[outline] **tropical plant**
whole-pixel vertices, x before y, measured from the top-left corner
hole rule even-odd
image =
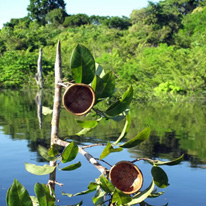
[[[123,141],[131,126],[131,119],[129,107],[133,97],[133,87],[129,86],[127,90],[120,98],[114,97],[115,89],[115,77],[112,72],[106,73],[100,65],[96,64],[92,55],[86,47],[78,44],[74,49],[71,56],[71,73],[73,78],[73,82],[62,82],[61,77],[61,64],[60,41],[57,48],[57,54],[55,68],[55,93],[52,122],[51,148],[47,149],[39,144],[38,148],[39,154],[48,161],[50,161],[50,165],[39,166],[34,164],[25,163],[25,169],[29,172],[36,175],[43,175],[50,174],[48,185],[36,183],[34,189],[36,197],[30,197],[28,192],[16,179],[8,190],[6,200],[8,206],[25,205],[38,205],[42,206],[49,205],[55,205],[55,194],[54,185],[59,183],[55,182],[56,176],[55,170],[58,169],[62,171],[69,171],[77,169],[81,166],[81,162],[77,162],[63,167],[60,165],[70,162],[75,159],[78,152],[86,157],[89,162],[101,172],[101,176],[89,184],[87,190],[75,194],[61,193],[64,195],[71,197],[85,194],[96,191],[93,201],[94,205],[123,205],[127,206],[142,203],[148,197],[159,197],[162,193],[154,190],[155,185],[160,188],[165,188],[169,185],[167,174],[160,166],[165,165],[172,166],[180,163],[184,156],[182,156],[172,161],[164,162],[147,158],[138,158],[129,162],[120,162],[110,169],[108,169],[100,164],[103,159],[110,154],[116,152],[120,152],[125,148],[131,148],[136,146],[149,138],[151,130],[148,126],[134,137],[124,142]],[[79,101],[79,97],[83,101],[87,101],[88,90],[82,90],[82,88],[89,88],[94,91],[96,98],[92,97],[95,101],[91,108],[87,109],[84,113],[86,119],[77,119],[77,124],[83,128],[77,135],[81,136],[86,134],[98,126],[100,121],[104,120],[109,121],[119,121],[124,120],[125,124],[121,133],[117,140],[113,142],[108,141],[100,155],[97,159],[83,149],[87,147],[91,147],[96,145],[89,145],[85,147],[80,147],[73,141],[66,141],[58,136],[59,118],[61,102],[61,89],[67,85],[69,88],[72,84],[80,87],[71,98],[67,98],[66,101],[73,101],[68,106],[80,110],[83,102],[77,107],[73,106]],[[151,172],[153,178],[150,185],[145,190],[140,191],[143,179],[141,172],[134,163],[141,160],[146,161],[152,165]],[[106,108],[102,107],[102,102],[111,102]],[[60,152],[57,146],[63,146],[64,150]],[[125,188],[125,182],[129,181]],[[83,205],[81,202],[75,205]],[[89,101],[91,100],[91,96],[89,96]],[[65,97],[62,101],[65,103]],[[123,163],[124,167],[119,165]],[[121,177],[124,180],[117,179]],[[66,93],[70,90],[65,90]],[[136,184],[138,189],[135,188]]]

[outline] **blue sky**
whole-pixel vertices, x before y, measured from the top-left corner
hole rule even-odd
[[[148,4],[148,0],[65,0],[67,13],[69,14],[73,14],[82,13],[89,15],[112,16],[129,16],[134,9],[139,9],[147,6]],[[21,18],[26,16],[28,12],[27,11],[27,6],[29,5],[30,1],[31,0],[0,0],[0,28],[2,28],[3,24],[10,21],[11,18]],[[151,0],[154,2],[158,2],[160,0]]]

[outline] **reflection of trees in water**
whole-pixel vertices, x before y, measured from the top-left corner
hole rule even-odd
[[[206,108],[203,103],[185,102],[183,104],[179,103],[173,104],[161,104],[153,103],[149,105],[133,105],[132,110],[132,124],[131,129],[126,138],[131,138],[148,125],[152,128],[152,133],[151,137],[137,148],[129,151],[134,157],[147,156],[151,158],[160,157],[160,158],[171,159],[180,156],[183,152],[185,155],[185,160],[191,161],[192,167],[202,163],[206,163],[206,143],[205,145],[206,134],[204,129],[206,125]],[[32,152],[37,150],[37,145],[39,144],[48,148],[49,147],[51,119],[51,115],[42,116],[42,129],[39,128],[39,124],[37,116],[37,108],[35,100],[36,91],[13,91],[9,90],[0,92],[0,125],[4,134],[10,135],[12,139],[28,139],[28,146]],[[60,124],[60,137],[64,139],[71,139],[75,141],[79,144],[94,143],[99,143],[116,140],[124,124],[124,121],[116,122],[112,120],[103,122],[86,136],[82,137],[74,135],[81,130],[72,115],[62,109]],[[43,96],[43,105],[52,108],[53,91],[44,91]]]
[[[164,138],[155,135],[151,135],[150,138],[140,145],[138,147],[130,149],[129,152],[133,155],[130,155],[134,158],[144,157],[146,156],[152,159],[160,158],[163,159],[167,159],[171,160],[180,156],[184,153],[184,159],[185,161],[189,161],[191,163],[191,167],[195,167],[202,164],[206,164],[206,162],[204,159],[200,159],[196,154],[190,154],[190,152],[189,148],[185,149],[181,148],[180,141],[181,140],[177,138],[176,133],[175,131],[171,132],[165,132],[165,134]]]

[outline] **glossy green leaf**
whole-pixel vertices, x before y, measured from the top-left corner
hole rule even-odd
[[[22,184],[15,179],[13,183],[9,189],[8,189],[6,198],[7,206],[33,206],[32,201],[29,195],[29,194]]]
[[[135,137],[121,145],[119,146],[125,148],[130,148],[136,146],[145,140],[150,136],[151,130],[148,126],[147,128],[146,128],[143,130]]]
[[[132,199],[130,195],[125,194],[120,191],[116,189],[112,196],[112,203],[117,203],[117,205],[123,205],[131,201]]]
[[[78,148],[77,144],[72,141],[64,150],[62,154],[62,162],[64,163],[74,160],[78,153]]]
[[[138,204],[145,200],[152,192],[154,188],[155,185],[154,182],[153,180],[149,187],[144,190],[145,191],[140,192],[133,196],[133,198],[131,202],[127,203],[127,205],[133,205]]]
[[[71,171],[76,169],[80,167],[81,167],[81,162],[80,162],[73,164],[63,168],[60,170],[67,171]]]
[[[121,113],[125,111],[129,106],[132,100],[133,96],[133,88],[134,87],[130,86],[127,91],[123,94],[122,98],[109,107],[105,112],[106,115],[111,116],[116,116]]]
[[[97,190],[97,191],[94,197],[92,198],[94,206],[99,206],[103,204],[105,195],[106,195],[106,192],[101,190]]]
[[[39,206],[38,198],[35,196],[30,196],[31,200],[32,200],[33,206]]]
[[[95,61],[92,55],[88,49],[85,46],[78,44],[73,51],[71,57],[71,62],[70,60],[71,66],[71,71],[73,78],[74,79],[76,83],[83,83],[88,84],[93,80],[95,73]]]
[[[129,111],[128,114],[127,113],[125,124],[121,133],[119,137],[113,144],[114,145],[118,144],[125,136],[127,133],[131,125],[131,115]]]
[[[36,175],[46,175],[52,173],[55,169],[57,167],[46,165],[42,166],[38,166],[34,164],[26,163],[25,164],[25,169],[29,172]]]
[[[100,181],[100,185],[103,190],[107,193],[109,193],[114,192],[115,188],[111,182],[102,174],[99,179]]]
[[[97,126],[98,125],[98,121],[94,120],[82,121],[83,120],[78,120],[75,122],[79,123],[77,124],[83,128],[93,128]]]
[[[114,72],[109,72],[107,73],[102,77],[103,85],[101,97],[102,98],[110,97],[114,92],[115,90],[115,77],[113,73]]]
[[[107,145],[102,152],[99,159],[101,160],[107,156],[111,153],[115,152],[119,152],[123,150],[123,148],[118,147],[120,148],[113,148],[113,147],[109,141],[107,144]]]
[[[44,184],[36,183],[34,189],[36,195],[39,203],[39,206],[55,206],[55,199],[54,197],[50,195],[50,191],[48,186]]]
[[[48,161],[55,161],[56,159],[56,157],[53,157],[49,156],[48,151],[46,148],[40,145],[38,145],[38,151],[41,156]]]
[[[158,161],[160,160],[155,161],[155,165],[166,165],[171,166],[179,164],[183,159],[184,158],[184,154],[182,155],[176,159],[171,161],[164,161],[166,162],[162,161]]]
[[[95,93],[96,99],[97,101],[100,97],[101,99],[101,97],[103,90],[104,83],[103,80],[98,76],[96,74],[92,82],[92,87]]]
[[[77,133],[76,134],[77,136],[81,136],[86,134],[95,128],[85,128],[83,129]]]
[[[55,156],[59,155],[59,151],[56,145],[54,144],[49,148],[48,153],[48,155],[52,157],[57,157]]]
[[[154,181],[157,186],[161,188],[165,188],[169,185],[168,183],[168,179],[167,175],[162,168],[155,166],[153,166],[151,171]]]

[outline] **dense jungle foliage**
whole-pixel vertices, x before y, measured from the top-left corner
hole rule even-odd
[[[34,78],[36,71],[38,55],[38,50],[43,47],[43,62],[44,84],[47,88],[53,86],[54,74],[54,65],[57,41],[61,39],[63,73],[65,80],[70,80],[70,57],[73,49],[78,42],[90,49],[97,63],[101,64],[107,71],[111,70],[115,74],[119,89],[125,89],[129,84],[133,84],[134,90],[135,98],[141,100],[150,100],[154,98],[162,98],[175,99],[185,97],[204,97],[206,88],[206,37],[206,5],[205,1],[199,0],[166,0],[155,3],[149,2],[148,6],[139,10],[133,10],[130,17],[88,16],[84,14],[68,15],[65,10],[65,4],[63,0],[59,0],[57,4],[50,5],[46,4],[38,10],[39,4],[34,4],[36,0],[30,0],[30,4],[27,9],[29,15],[20,19],[13,19],[9,22],[5,23],[0,32],[0,88],[14,88],[37,87]],[[38,2],[44,3],[48,1],[43,0]]]

